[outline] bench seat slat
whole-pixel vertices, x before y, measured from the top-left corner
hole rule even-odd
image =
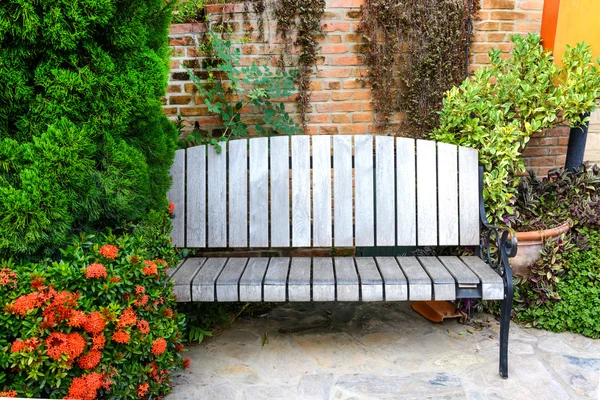
[[[230,258],[218,278],[216,284],[216,291],[217,301],[239,301],[238,288],[238,284],[248,261],[248,258]]]
[[[482,289],[482,300],[502,300],[504,297],[504,284],[502,278],[493,270],[479,258],[475,256],[464,256],[460,259],[481,279]]]
[[[229,221],[228,225],[229,229],[229,247],[248,247],[248,196],[247,192],[248,180],[248,144],[246,140],[234,140],[229,143],[229,196]]]
[[[353,185],[352,180],[352,136],[336,135],[333,139],[334,190],[333,196],[334,202],[334,217],[335,225],[333,229],[334,239],[334,244],[336,247],[345,246],[351,246],[354,244],[353,235],[353,196],[352,189]]]
[[[385,291],[384,295],[386,301],[399,301],[408,300],[408,293],[407,280],[398,263],[394,257],[376,257],[375,259],[384,282]]]
[[[383,301],[383,281],[377,267],[375,260],[371,257],[357,257],[355,260],[361,283],[361,301]]]
[[[174,274],[171,279],[174,281],[174,293],[177,297],[179,302],[187,302],[192,301],[191,288],[192,281],[206,260],[206,258],[187,258]]]
[[[194,278],[192,282],[192,301],[199,301],[210,302],[215,301],[215,284],[228,259],[226,258],[208,258],[198,273]]]
[[[464,284],[468,285],[479,284],[480,280],[475,273],[472,272],[458,257],[450,256],[440,256],[439,259],[453,277],[458,285],[462,285]]]
[[[313,260],[312,276],[313,274],[313,301],[335,301],[335,283],[332,258],[316,257]]]
[[[336,283],[337,301],[359,301],[359,281],[355,265],[354,259],[350,257],[334,257]]]
[[[307,257],[295,257],[297,258],[292,258],[289,275],[288,284],[288,295],[289,301],[311,301],[311,258]]]
[[[290,258],[284,257],[280,258],[271,258],[267,270],[264,281],[264,302],[283,302],[287,300],[286,295],[287,278],[288,276],[290,262]]]
[[[263,300],[262,289],[264,277],[268,266],[269,258],[263,257],[257,257],[255,258],[250,258],[239,283],[239,291],[240,301],[249,302],[259,302]]]
[[[417,259],[414,257],[397,257],[397,260],[403,272],[407,278],[409,291],[409,300],[414,301],[424,301],[432,299],[432,284],[429,276]]]
[[[419,262],[421,263],[433,282],[433,300],[439,301],[442,300],[456,300],[456,286],[454,278],[450,274],[437,257],[418,257]]]

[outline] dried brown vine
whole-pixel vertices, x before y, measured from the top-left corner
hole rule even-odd
[[[299,90],[298,101],[302,124],[306,129],[306,115],[310,108],[310,88],[311,78],[316,61],[318,47],[317,36],[321,34],[321,21],[325,8],[325,0],[279,0],[275,6],[274,12],[277,22],[277,32],[281,37],[284,43],[284,48],[280,58],[280,65],[284,67],[284,57],[289,51],[292,40],[291,34],[293,29],[296,29],[296,40],[292,43],[299,48],[297,84]]]
[[[422,136],[438,125],[438,114],[444,93],[452,86],[460,83],[466,75],[467,63],[467,45],[472,34],[470,21],[479,8],[479,0],[366,0],[362,13],[362,30],[364,38],[363,50],[369,70],[368,78],[371,84],[377,121],[381,127],[387,126],[393,113],[400,110],[405,112],[406,117],[401,129],[412,136]]]

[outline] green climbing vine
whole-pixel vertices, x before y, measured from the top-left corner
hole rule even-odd
[[[404,110],[406,117],[401,126],[402,130],[412,136],[421,136],[438,126],[439,119],[438,112],[441,108],[443,96],[446,91],[463,80],[467,72],[467,49],[472,33],[470,21],[479,9],[479,0],[414,0],[409,2],[398,0],[366,0],[362,10],[362,23],[361,27],[364,39],[363,52],[369,69],[368,78],[372,88],[376,119],[381,128],[387,126],[393,113]]]
[[[280,60],[280,67],[285,68],[285,55],[290,53],[290,49],[292,44],[299,48],[297,81],[299,110],[303,126],[306,127],[306,115],[310,108],[310,85],[314,67],[316,63],[318,46],[317,37],[322,34],[321,21],[325,8],[325,0],[279,0],[274,7],[274,12],[277,22],[277,32],[282,38],[284,44]],[[292,43],[292,32],[296,28],[296,39]]]

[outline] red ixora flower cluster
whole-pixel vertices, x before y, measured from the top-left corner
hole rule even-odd
[[[83,355],[78,359],[78,363],[80,368],[90,370],[94,368],[99,364],[102,354],[99,350],[91,349],[88,354]]]
[[[106,278],[107,276],[107,272],[105,266],[101,264],[95,263],[93,263],[86,268],[86,278],[88,279],[101,278]]]
[[[39,339],[34,337],[34,338],[27,339],[24,341],[20,339],[15,340],[11,346],[11,353],[15,353],[19,352],[23,350],[28,351],[34,351],[39,345],[41,343]]]
[[[75,400],[93,400],[96,398],[97,392],[104,384],[104,376],[99,373],[89,373],[91,374],[84,375],[78,378],[74,378],[71,383],[68,394],[64,399]]]
[[[167,343],[165,339],[163,338],[159,338],[155,340],[154,340],[152,344],[152,348],[151,350],[153,354],[157,356],[163,354],[166,349]]]
[[[109,259],[115,259],[118,255],[118,248],[114,245],[109,244],[107,245],[102,245],[98,251],[101,255]]]
[[[139,384],[138,387],[137,393],[139,397],[144,397],[148,391],[149,388],[149,384],[147,383],[141,383],[143,384]]]
[[[168,214],[173,214],[174,210],[175,210],[175,206],[173,202],[169,202]]]
[[[16,398],[17,394],[16,390],[12,390],[8,391],[0,392],[0,397],[11,398]]]
[[[147,334],[150,332],[150,327],[148,322],[144,320],[139,320],[137,324],[137,327],[140,332],[146,335]]]
[[[47,354],[53,359],[58,360],[63,354],[67,354],[68,358],[68,361],[72,361],[82,353],[86,345],[86,342],[80,334],[75,332],[67,334],[59,332],[52,332],[47,339],[46,337],[45,343],[47,350]]]
[[[145,276],[146,275],[157,275],[158,273],[158,268],[155,262],[153,261],[148,260],[144,260],[144,266],[142,270]]]
[[[135,325],[137,321],[137,316],[134,311],[130,308],[124,309],[118,321],[117,325],[119,328],[123,328],[131,325]]]
[[[4,287],[9,285],[14,288],[15,286],[16,288],[16,282],[18,277],[16,273],[10,269],[8,268],[1,268],[0,271],[0,286]]]
[[[121,330],[117,330],[113,335],[113,340],[118,343],[124,344],[128,344],[130,339],[130,334],[125,331]]]

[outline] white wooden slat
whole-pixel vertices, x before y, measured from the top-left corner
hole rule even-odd
[[[333,268],[333,263],[331,258],[321,257],[316,257],[312,259],[313,295],[313,301],[335,301],[335,282]]]
[[[229,157],[229,219],[229,247],[248,247],[248,162],[247,158],[248,154],[248,142],[245,138],[241,140],[234,140],[229,142],[228,159]]]
[[[459,195],[460,245],[479,245],[479,239],[480,229],[479,222],[479,184],[478,161],[478,154],[477,150],[463,147],[459,147]]]
[[[464,256],[460,259],[478,276],[481,281],[482,295],[482,300],[500,300],[504,299],[504,284],[502,278],[490,267],[478,257],[472,256]]]
[[[227,247],[226,208],[226,171],[226,155],[223,151],[222,154],[217,153],[214,146],[208,146],[208,174],[208,247]]]
[[[186,246],[192,248],[201,248],[206,247],[206,217],[207,213],[206,202],[206,145],[187,148],[187,171],[186,175],[187,183],[186,199],[187,205],[187,231]]]
[[[335,257],[334,260],[337,301],[360,301],[359,292],[359,281],[353,257]]]
[[[427,272],[433,283],[433,299],[437,301],[446,300],[456,300],[456,283],[454,279],[438,259],[437,257],[418,257],[419,261]]]
[[[407,280],[402,271],[397,261],[394,257],[376,257],[375,260],[384,282],[384,293],[385,301],[401,301],[408,300],[408,291]]]
[[[276,257],[270,259],[266,274],[265,275],[263,286],[264,302],[286,302],[286,285],[290,262],[290,258],[284,257]]]
[[[249,302],[259,302],[263,300],[262,292],[263,290],[263,280],[268,266],[269,258],[263,257],[254,257],[249,259],[248,263],[239,283],[239,291],[240,301]]]
[[[336,247],[347,246],[353,246],[353,210],[352,205],[353,201],[352,196],[352,136],[338,135],[340,136],[333,136],[334,191],[334,243]]]
[[[172,202],[175,208],[173,213],[171,237],[172,237],[172,244],[177,247],[185,247],[185,176],[185,172],[186,155],[185,150],[181,149],[176,151],[174,161],[169,172],[172,178],[172,184],[167,194],[167,198]]]
[[[331,163],[331,136],[327,135],[318,135],[312,137],[312,151],[313,167],[312,180],[313,184],[312,188],[313,192],[313,247],[332,247],[332,216]]]
[[[383,301],[383,281],[377,267],[375,260],[371,257],[356,257],[355,260],[358,273],[360,278],[361,286],[361,301]]]
[[[396,138],[396,177],[397,228],[397,244],[400,246],[416,246],[416,188],[415,183],[416,179],[415,164],[415,140],[407,138]]]
[[[192,282],[192,301],[197,302],[211,302],[215,301],[215,284],[228,259],[226,258],[208,258],[204,263],[198,274],[194,278]]]
[[[394,138],[390,136],[376,136],[376,207],[375,211],[376,217],[376,246],[394,246],[396,243],[395,223],[396,224],[395,212],[394,151]]]
[[[407,279],[409,291],[408,292],[410,301],[426,301],[432,299],[432,284],[431,280],[419,262],[415,257],[396,257],[397,260],[403,272]]]
[[[173,292],[177,297],[177,302],[187,302],[192,301],[192,290],[191,292],[192,281],[206,260],[206,258],[200,258],[190,257],[192,258],[187,258],[172,277],[174,284]]]
[[[373,197],[374,193],[373,182],[373,137],[370,135],[354,135],[355,155],[355,240],[356,246],[374,246],[374,210]]]
[[[268,138],[263,138],[253,138],[249,140],[250,144],[250,186],[249,190],[250,198],[250,247],[269,247],[268,234],[269,236],[268,226]]]
[[[438,196],[439,212],[438,216],[439,228],[439,245],[459,245],[459,240],[458,194],[458,167],[457,146],[445,143],[438,143]]]
[[[291,136],[292,162],[292,247],[309,247],[311,244],[311,227],[310,223],[311,219],[310,190],[310,136]]]
[[[288,300],[292,302],[303,302],[311,301],[311,258],[307,257],[296,257],[291,259],[291,263],[288,281]]]
[[[234,302],[239,301],[238,285],[249,258],[230,258],[218,278],[216,284],[216,301],[221,302]]]
[[[285,136],[279,136],[270,138],[270,162],[271,166],[270,175],[270,202],[271,208],[270,212],[271,226],[271,247],[289,247],[290,243],[290,188],[289,165],[289,137]]]
[[[168,277],[172,277],[177,271],[184,263],[187,260],[185,259],[184,259],[178,263],[175,267],[168,268],[165,272],[166,273]]]
[[[418,228],[417,242],[419,246],[437,246],[437,212],[436,155],[436,143],[432,141],[422,140],[417,140],[417,230]]]
[[[438,258],[452,276],[458,285],[477,285],[480,283],[480,279],[456,256],[440,256]]]

